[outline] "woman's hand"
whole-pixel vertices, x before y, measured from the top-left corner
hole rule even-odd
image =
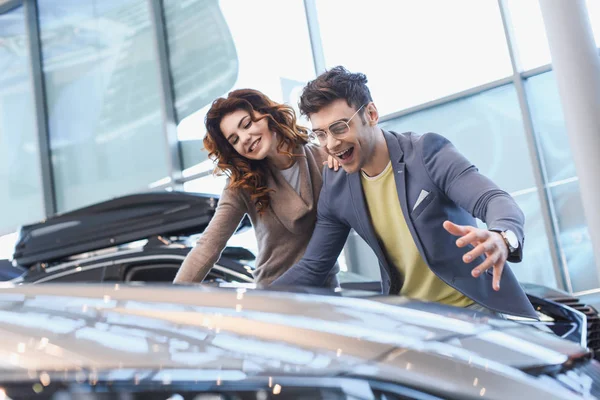
[[[323,165],[328,165],[329,168],[338,171],[340,167],[340,162],[334,157],[330,155],[328,155],[328,160],[323,162]]]

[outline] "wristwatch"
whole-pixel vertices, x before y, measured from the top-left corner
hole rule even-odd
[[[519,247],[519,243],[518,239],[516,235],[513,231],[509,230],[505,230],[507,231],[495,231],[498,232],[502,236],[509,250],[509,254],[513,254],[517,251]]]

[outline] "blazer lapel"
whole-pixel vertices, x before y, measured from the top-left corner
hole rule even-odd
[[[415,228],[410,215],[410,211],[408,207],[406,188],[406,173],[404,159],[404,153],[396,136],[385,131],[384,134],[394,170],[394,175],[398,197],[404,217],[406,223],[412,236],[414,242],[421,255],[425,254],[422,244],[419,237],[416,232]]]
[[[404,153],[400,146],[397,137],[383,130],[392,164],[398,197],[404,217],[414,237],[414,229],[411,222],[407,202],[405,173]]]

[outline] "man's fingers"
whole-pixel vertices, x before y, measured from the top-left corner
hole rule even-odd
[[[479,244],[472,250],[467,253],[463,256],[463,260],[465,263],[469,263],[478,257],[484,254],[492,251],[494,247],[494,241],[487,240]]]
[[[493,283],[492,283],[494,291],[499,291],[500,289],[500,282],[504,266],[504,262],[497,262],[493,269]]]
[[[450,233],[456,236],[463,236],[469,233],[473,228],[474,227],[468,226],[463,226],[455,224],[448,220],[443,223],[444,230],[445,229]]]
[[[486,235],[487,231],[483,231],[479,229],[473,229],[472,231],[458,239],[457,238],[456,245],[459,247],[464,247],[470,244],[476,245],[480,242],[486,241],[487,237]]]
[[[496,261],[496,255],[492,255],[487,257],[484,261],[475,268],[472,271],[472,276],[474,277],[478,277],[488,269],[492,267],[493,267]]]

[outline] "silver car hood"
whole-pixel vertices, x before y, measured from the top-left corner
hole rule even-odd
[[[206,287],[45,284],[0,289],[0,378],[8,379],[21,373],[33,376],[41,371],[50,371],[158,369],[189,369],[220,372],[220,379],[228,373],[257,374],[295,374],[321,376],[345,374],[372,377],[428,388],[437,393],[455,393],[467,387],[464,398],[480,398],[482,390],[486,398],[512,398],[507,390],[523,395],[528,390],[544,394],[545,399],[568,398],[561,388],[553,388],[542,378],[534,378],[521,370],[545,366],[563,364],[584,354],[586,350],[572,343],[524,325],[474,314],[464,310],[412,302],[402,299],[393,305],[365,299],[248,290],[244,288],[224,289]]]

